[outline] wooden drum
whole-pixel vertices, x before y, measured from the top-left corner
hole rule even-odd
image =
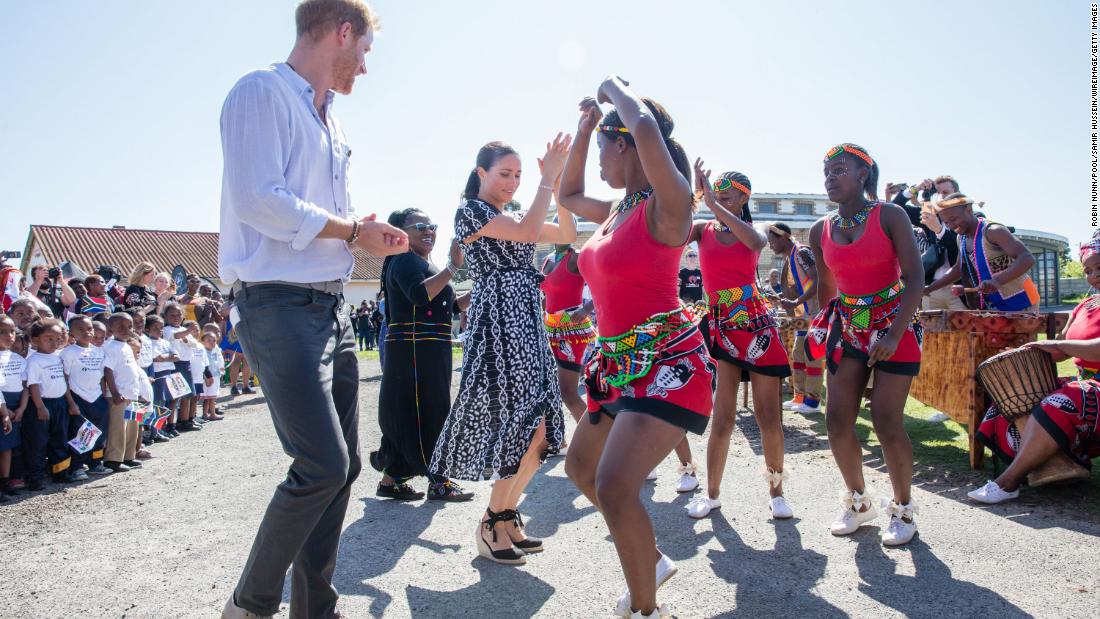
[[[1018,348],[992,356],[977,367],[977,378],[1004,417],[1015,424],[1022,436],[1027,418],[1034,407],[1057,389],[1058,384],[1055,364],[1048,353],[1032,348]],[[1089,477],[1089,471],[1061,452],[1052,457],[1028,475],[1028,485],[1038,486],[1059,482],[1071,482]]]

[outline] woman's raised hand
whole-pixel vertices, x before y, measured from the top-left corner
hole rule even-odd
[[[449,251],[449,262],[457,269],[461,269],[464,264],[464,253],[457,238],[453,238],[451,244]]]
[[[696,158],[694,165],[694,173],[695,191],[700,197],[704,197],[708,200],[714,199],[714,192],[713,187],[710,181],[711,170],[705,168],[705,162],[700,158]]]
[[[596,100],[591,97],[586,97],[579,102],[580,118],[578,125],[578,135],[585,135],[595,130],[599,122],[602,117],[602,113]]]
[[[572,141],[572,137],[568,134],[558,133],[553,142],[547,144],[546,152],[540,161],[540,166],[542,170],[543,179],[549,182],[553,186],[556,184],[564,168]]]

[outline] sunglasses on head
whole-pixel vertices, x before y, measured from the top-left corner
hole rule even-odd
[[[403,227],[406,229],[415,228],[418,232],[429,231],[433,232],[437,230],[438,226],[437,224],[428,224],[420,222]]]

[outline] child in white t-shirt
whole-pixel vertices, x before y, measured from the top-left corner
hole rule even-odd
[[[28,487],[32,490],[42,490],[47,471],[55,482],[62,483],[73,481],[69,471],[71,464],[70,449],[67,443],[69,415],[79,415],[79,410],[72,398],[66,381],[63,363],[58,353],[65,339],[64,330],[59,320],[46,319],[33,323],[29,334],[36,351],[27,358],[27,384],[36,414],[33,420],[24,419],[23,428],[24,451],[27,468]]]
[[[192,390],[195,395],[194,402],[194,411],[192,414],[192,419],[197,427],[205,424],[206,420],[197,416],[198,412],[198,404],[204,389],[204,383],[205,377],[208,372],[208,360],[203,346],[200,339],[200,335],[197,332],[190,349],[191,355],[191,374],[190,378],[192,385]]]
[[[198,326],[194,321],[183,322],[183,312],[179,305],[169,303],[164,312],[166,323],[162,334],[172,345],[175,352],[179,358],[175,363],[176,371],[181,374],[189,386],[189,392],[179,398],[177,413],[176,429],[181,432],[197,430],[199,426],[194,422],[195,414],[195,393],[192,386],[194,382],[190,365],[193,353],[192,346],[197,344]]]
[[[138,367],[134,353],[129,342],[133,337],[133,320],[128,314],[120,312],[111,315],[108,325],[112,338],[104,344],[104,367],[105,381],[111,396],[109,408],[109,432],[104,464],[116,472],[125,471],[143,465],[136,458],[139,429],[137,422],[126,418],[125,412],[130,403],[140,399],[142,381],[147,382],[147,377]]]
[[[160,316],[152,315],[146,317],[146,334],[152,345],[154,387],[153,388],[154,396],[153,400],[154,406],[171,411],[165,427],[154,436],[161,441],[179,436],[176,426],[176,402],[172,397],[167,385],[168,377],[175,372],[175,362],[179,360],[171,343],[163,337],[164,321]]]
[[[92,345],[94,332],[91,320],[85,316],[76,316],[69,321],[70,338],[75,342],[64,348],[60,354],[73,400],[81,413],[77,416],[70,417],[68,433],[69,440],[75,437],[86,419],[91,422],[103,432],[89,453],[74,455],[72,471],[74,480],[86,479],[87,474],[104,475],[113,472],[102,464],[108,429],[108,405],[103,393],[103,375],[104,353],[102,349]],[[84,473],[82,465],[88,465],[88,474]]]
[[[207,362],[207,370],[204,380],[202,400],[204,405],[203,418],[209,421],[222,420],[223,416],[216,413],[215,404],[220,392],[220,385],[222,374],[224,370],[224,359],[221,351],[217,344],[219,338],[212,332],[203,333],[202,339]]]
[[[25,386],[26,378],[26,360],[12,348],[16,341],[16,327],[14,321],[8,316],[0,314],[0,390],[3,394],[0,398],[0,454],[0,502],[6,501],[6,496],[15,494],[10,482],[12,471],[12,458],[14,450],[21,446],[21,421],[28,403],[29,393]]]

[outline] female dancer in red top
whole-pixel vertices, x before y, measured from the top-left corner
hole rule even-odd
[[[578,254],[570,244],[555,245],[555,251],[543,264],[542,272],[545,278],[540,286],[545,296],[545,324],[551,348],[557,363],[557,375],[563,402],[578,423],[586,409],[578,390],[581,370],[589,344],[595,339],[595,332],[590,317],[593,307],[592,302],[584,303],[583,298],[584,278],[580,275],[578,265]]]
[[[910,488],[912,473],[912,446],[903,426],[903,411],[913,377],[919,373],[921,328],[914,316],[922,297],[923,267],[910,222],[905,212],[896,205],[876,201],[878,167],[865,149],[853,144],[842,144],[828,151],[824,163],[825,185],[830,200],[839,204],[839,210],[814,223],[809,235],[819,273],[818,295],[823,309],[813,323],[807,344],[811,358],[820,358],[824,353],[829,371],[826,417],[830,446],[848,490],[843,493],[844,513],[830,528],[834,535],[849,535],[877,515],[865,486],[862,470],[862,451],[854,429],[862,395],[873,370],[875,390],[871,400],[871,417],[891,479],[894,497],[887,510],[891,519],[881,538],[884,545],[902,545],[911,540],[916,531]]]
[[[619,599],[619,616],[664,617],[667,611],[656,603],[656,588],[674,573],[675,567],[657,551],[651,521],[638,495],[646,476],[690,431],[701,434],[705,430],[711,409],[713,370],[702,338],[689,313],[680,307],[676,277],[683,246],[691,233],[693,204],[689,162],[682,148],[671,137],[674,122],[659,104],[636,96],[620,78],[609,78],[599,86],[598,102],[610,102],[616,108],[601,121],[596,100],[582,100],[578,135],[562,176],[560,194],[561,206],[602,226],[583,248],[578,265],[594,296],[600,334],[597,352],[587,371],[589,423],[579,424],[567,456],[566,472],[582,492],[601,510],[612,534],[630,592]],[[618,205],[585,196],[584,171],[590,135],[597,130],[601,175],[613,188],[625,188],[627,195]]]
[[[791,375],[788,355],[763,295],[756,285],[756,269],[761,251],[767,244],[767,238],[754,228],[747,204],[751,191],[750,179],[738,172],[725,172],[712,187],[709,170],[704,170],[702,160],[695,160],[696,195],[702,194],[705,203],[715,216],[715,221],[696,221],[690,239],[698,243],[703,280],[707,285],[706,300],[709,311],[701,326],[712,358],[719,362],[713,424],[707,446],[708,496],[695,498],[688,505],[688,514],[693,518],[702,518],[722,505],[718,498],[736,415],[739,383],[752,381],[754,414],[761,432],[765,463],[764,473],[771,494],[770,509],[773,517],[779,519],[791,518],[793,513],[782,492],[784,449],[780,380]]]

